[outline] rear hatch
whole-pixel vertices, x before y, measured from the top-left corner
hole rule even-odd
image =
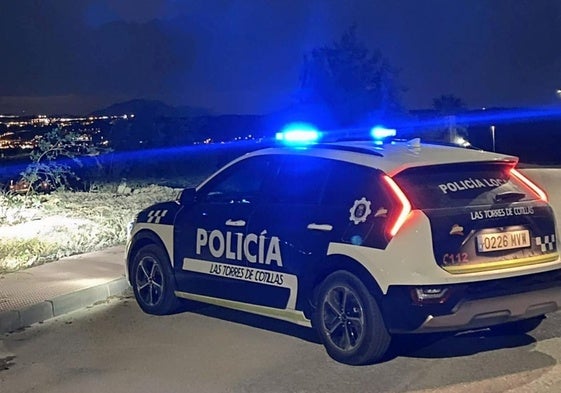
[[[434,255],[439,266],[451,273],[458,274],[501,269],[551,262],[558,258],[554,214],[542,191],[512,168],[512,162],[484,162],[431,166],[411,168],[397,174],[394,178],[409,199],[414,209],[422,210],[430,220]]]

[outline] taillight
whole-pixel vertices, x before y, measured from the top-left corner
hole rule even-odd
[[[529,179],[523,175],[517,170],[515,168],[511,168],[510,173],[519,180],[523,183],[535,193],[539,198],[545,202],[548,202],[548,198],[546,193],[534,183]]]
[[[394,223],[390,225],[389,233],[392,237],[396,235],[399,230],[405,222],[408,216],[411,211],[411,205],[409,201],[405,195],[399,187],[391,177],[384,175],[384,179],[387,183],[401,205],[400,211]]]

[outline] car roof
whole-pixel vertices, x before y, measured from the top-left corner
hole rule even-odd
[[[493,162],[502,162],[514,165],[518,162],[518,157],[456,146],[422,143],[418,140],[408,141],[395,141],[381,146],[375,144],[371,141],[350,141],[311,145],[307,147],[276,147],[259,150],[245,156],[273,154],[284,154],[301,155],[321,157],[354,163],[379,169],[392,176],[406,169],[414,167],[460,163]]]

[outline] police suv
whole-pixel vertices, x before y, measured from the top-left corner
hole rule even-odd
[[[544,192],[516,169],[517,157],[463,148],[413,142],[394,142],[381,146],[369,141],[316,144],[305,147],[273,147],[249,153],[231,162],[194,189],[183,189],[177,200],[154,205],[140,212],[131,226],[126,252],[128,277],[139,305],[146,313],[162,315],[175,311],[181,298],[208,303],[275,318],[316,329],[330,357],[347,364],[371,363],[383,359],[393,334],[463,330],[498,325],[521,330],[535,328],[544,314],[557,310],[561,304],[561,267],[554,215]],[[290,142],[292,137],[279,136]]]

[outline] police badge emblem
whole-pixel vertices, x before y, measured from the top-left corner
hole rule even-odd
[[[349,210],[350,214],[349,220],[352,221],[356,225],[362,222],[365,222],[368,216],[372,213],[371,208],[371,202],[362,197],[360,200],[355,200],[353,207]]]

